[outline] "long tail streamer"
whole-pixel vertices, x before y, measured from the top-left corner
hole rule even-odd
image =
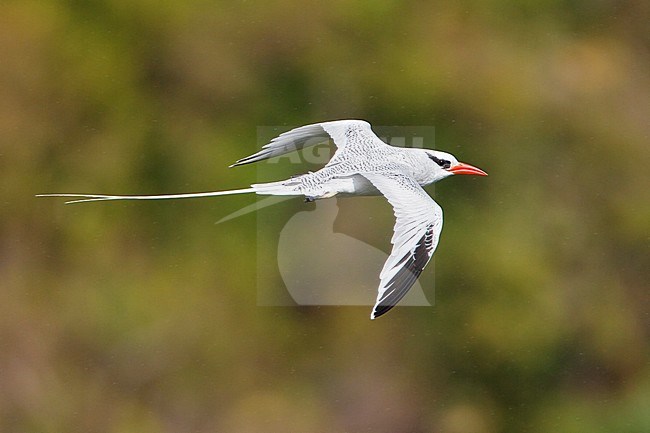
[[[109,195],[87,194],[56,193],[50,194],[38,194],[37,197],[60,197],[77,198],[64,203],[69,204],[99,201],[135,200],[157,200],[180,199],[218,196],[238,194],[251,193],[257,192],[254,188],[236,189],[234,190],[193,193],[154,195]]]

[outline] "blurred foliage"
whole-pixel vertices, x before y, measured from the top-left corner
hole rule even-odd
[[[369,2],[320,1],[210,2],[6,0],[0,4],[0,219],[0,431],[7,432],[322,432],[355,431],[390,432],[650,432],[649,296],[650,162],[650,3],[641,1],[585,0],[427,2],[386,0]],[[257,149],[257,125],[299,125],[338,118],[364,118],[378,125],[434,125],[437,146],[487,170],[491,177],[446,180],[435,191],[447,219],[435,263],[435,308],[399,308],[371,323],[367,307],[257,307],[256,248],[274,259],[272,234],[258,240],[254,215],[215,226],[214,221],[256,200],[253,196],[191,201],[62,206],[59,200],[33,199],[37,192],[159,193],[237,188],[256,180],[254,167],[229,170],[225,166]],[[393,217],[387,206],[370,221],[367,199],[341,203],[343,215],[355,214],[358,228],[371,244],[387,249]],[[433,301],[434,271],[427,271],[420,280]],[[298,198],[273,210],[289,214],[302,206]]]

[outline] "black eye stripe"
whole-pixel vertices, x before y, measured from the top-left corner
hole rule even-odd
[[[431,159],[437,164],[444,169],[449,169],[451,166],[451,162],[447,160],[437,158],[437,157],[433,155],[429,155],[430,159]]]

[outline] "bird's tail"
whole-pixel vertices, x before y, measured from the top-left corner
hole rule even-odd
[[[250,185],[256,194],[263,195],[278,195],[282,196],[303,195],[301,191],[301,186],[302,184],[299,179],[301,177],[295,177],[287,180],[272,182]]]
[[[67,204],[101,201],[136,200],[163,200],[193,198],[209,197],[250,193],[256,193],[262,195],[301,195],[294,186],[292,180],[258,184],[253,185],[249,188],[231,190],[193,193],[150,195],[112,195],[90,194],[64,193],[37,194],[36,197],[66,197],[75,199],[64,202]]]
[[[101,201],[134,200],[162,200],[175,199],[194,198],[228,195],[250,193],[255,192],[255,188],[245,188],[247,189],[193,193],[174,194],[152,195],[111,195],[89,194],[64,193],[38,194],[37,197],[61,197],[76,198],[73,200],[67,201],[66,204],[70,204],[86,202]]]

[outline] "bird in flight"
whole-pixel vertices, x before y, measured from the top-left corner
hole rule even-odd
[[[256,153],[235,162],[231,167],[257,162],[322,143],[329,135],[337,149],[328,163],[322,169],[280,181],[256,184],[244,189],[182,194],[148,195],[48,194],[37,195],[75,198],[65,203],[124,200],[156,200],[207,197],[248,193],[264,195],[304,196],[306,201],[338,197],[373,195],[383,195],[393,207],[396,221],[392,238],[392,250],[381,271],[377,299],[369,318],[374,319],[386,313],[400,301],[412,286],[430,260],[438,243],[443,221],[442,209],[422,188],[451,175],[488,175],[483,170],[459,161],[449,153],[427,149],[394,147],[385,143],[374,134],[369,123],[361,120],[337,120],[298,127],[278,136]]]

